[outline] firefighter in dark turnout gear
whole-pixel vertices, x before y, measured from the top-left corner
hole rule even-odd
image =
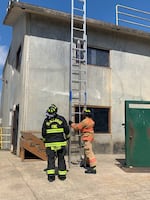
[[[48,163],[47,170],[48,180],[51,182],[55,180],[55,173],[56,175],[55,166],[55,160],[57,154],[58,160],[58,178],[61,180],[65,180],[66,178],[66,164],[64,156],[65,156],[66,150],[67,141],[69,138],[69,127],[64,117],[57,114],[57,108],[53,103],[48,109],[46,113],[46,117],[43,123],[42,128],[42,136],[45,144],[47,157],[48,157]]]

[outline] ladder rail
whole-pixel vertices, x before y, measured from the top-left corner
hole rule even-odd
[[[71,38],[70,51],[71,49],[70,56],[70,65],[69,96],[69,120],[75,121],[74,120],[78,115],[78,119],[79,123],[81,121],[82,109],[84,107],[86,107],[87,99],[87,93],[86,89],[87,85],[87,44],[86,23],[86,0],[71,0]],[[72,138],[75,134],[71,132],[71,135],[68,146],[68,158],[69,166],[70,168],[71,161],[72,151],[71,153],[72,145]],[[81,135],[79,131],[77,135],[80,154],[80,159],[81,157]],[[75,110],[75,105],[77,108],[77,110]]]

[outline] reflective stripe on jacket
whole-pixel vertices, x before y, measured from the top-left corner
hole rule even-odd
[[[64,131],[64,129],[62,128],[58,128],[54,129],[48,129],[47,128],[46,133],[63,133]]]

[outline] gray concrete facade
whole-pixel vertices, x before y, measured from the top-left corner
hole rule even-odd
[[[41,130],[41,126],[45,115],[45,111],[51,103],[55,103],[59,109],[59,113],[65,116],[68,121],[69,115],[69,79],[70,57],[70,14],[68,14],[52,10],[18,2],[13,2],[4,20],[4,24],[13,27],[12,41],[7,59],[4,67],[3,76],[4,80],[8,81],[3,83],[2,100],[2,126],[12,126],[12,111],[14,111],[16,105],[19,105],[18,148],[19,153],[19,139],[21,130]],[[109,58],[110,64],[110,68],[88,65],[87,92],[88,96],[87,105],[94,106],[110,107],[111,114],[110,127],[110,132],[106,134],[95,134],[95,144],[94,148],[97,153],[103,153],[124,152],[124,129],[121,124],[124,123],[124,100],[149,100],[150,95],[148,91],[149,85],[149,78],[150,70],[149,66],[150,60],[150,34],[143,32],[122,27],[118,27],[114,25],[91,19],[87,19],[88,46],[91,47],[109,50],[110,54]],[[16,53],[21,45],[21,60],[20,73],[16,69]]]

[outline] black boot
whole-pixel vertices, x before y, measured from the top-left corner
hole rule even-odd
[[[88,163],[86,161],[82,160],[80,163],[80,167],[82,167],[86,169],[88,169],[90,167]]]
[[[83,159],[80,163],[80,167],[84,167],[85,169],[86,165],[86,164],[84,160]]]
[[[48,169],[49,168],[45,168],[44,170],[43,168],[43,171],[47,171]]]
[[[48,180],[49,182],[53,182],[55,179],[55,175],[48,175]]]
[[[66,179],[66,175],[58,175],[58,178],[63,181]]]
[[[85,173],[92,174],[96,174],[96,167],[89,167],[85,172]]]

